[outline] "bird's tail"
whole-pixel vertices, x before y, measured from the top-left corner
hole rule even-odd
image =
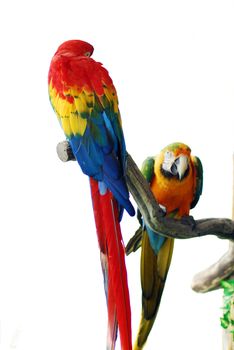
[[[117,335],[117,324],[119,328],[121,347],[122,350],[132,350],[131,335],[131,317],[130,302],[127,279],[127,274],[125,262],[125,253],[120,226],[118,218],[119,216],[117,203],[108,189],[105,194],[100,194],[98,182],[91,178],[90,177],[91,192],[97,233],[101,255],[101,259],[104,277],[105,290],[107,299],[108,315],[108,327],[107,350],[113,350],[115,347],[115,343]]]
[[[138,334],[133,349],[138,350],[143,349],[153,325],[158,312],[159,307],[167,275],[171,260],[173,250],[174,240],[170,238],[166,239],[163,245],[160,249],[157,255],[155,253],[150,244],[149,237],[145,229],[143,231],[142,240],[141,263],[141,274],[142,296],[142,311]]]

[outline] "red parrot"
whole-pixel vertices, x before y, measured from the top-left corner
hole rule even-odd
[[[144,176],[150,184],[152,192],[160,205],[166,210],[166,215],[179,219],[188,216],[190,209],[196,205],[202,192],[203,180],[203,174],[202,165],[198,157],[192,156],[190,148],[186,145],[182,143],[173,143],[166,147],[155,157],[149,157],[143,162],[142,172]],[[142,311],[139,329],[134,346],[134,350],[142,350],[153,326],[158,311],[172,256],[174,243],[174,239],[165,237],[151,230],[144,222],[139,212],[139,217],[141,226],[129,242],[126,248],[127,255],[141,246],[141,275],[142,297]]]
[[[79,40],[70,40],[61,44],[52,59],[50,66],[48,80],[50,101],[61,125],[74,155],[84,174],[88,175],[90,179],[92,201],[100,252],[108,310],[108,330],[107,349],[114,349],[117,335],[117,325],[119,329],[122,350],[132,350],[131,335],[131,316],[130,303],[125,262],[125,254],[120,224],[124,208],[133,216],[135,212],[130,200],[125,178],[125,166],[126,150],[124,137],[121,125],[121,121],[116,90],[107,70],[102,65],[91,58],[94,49],[89,43]]]

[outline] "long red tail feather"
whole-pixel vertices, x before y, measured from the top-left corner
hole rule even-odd
[[[132,350],[131,335],[131,319],[130,302],[127,279],[127,274],[125,262],[125,253],[120,226],[118,219],[118,211],[117,204],[111,192],[107,191],[105,195],[100,195],[97,181],[90,179],[93,207],[99,245],[102,254],[107,255],[107,268],[108,272],[107,283],[107,294],[109,339],[109,348],[114,349],[117,331],[116,328],[116,315],[119,328],[121,344],[121,350]]]

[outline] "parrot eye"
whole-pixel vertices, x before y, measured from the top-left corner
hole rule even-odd
[[[89,57],[91,56],[91,53],[90,52],[86,52],[85,54],[84,52],[84,56]]]
[[[178,171],[177,172],[177,167],[176,162],[174,162],[171,167],[171,172],[175,177],[177,175]]]

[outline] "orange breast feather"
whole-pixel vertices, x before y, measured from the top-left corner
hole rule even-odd
[[[171,178],[167,178],[162,174],[159,166],[157,166],[157,162],[155,162],[155,175],[151,184],[151,189],[156,198],[158,203],[166,207],[167,213],[171,213],[177,209],[178,211],[177,217],[180,217],[189,214],[190,208],[192,202],[194,197],[195,187],[195,171],[192,163],[190,161],[190,170],[188,175],[181,182],[177,179]]]

